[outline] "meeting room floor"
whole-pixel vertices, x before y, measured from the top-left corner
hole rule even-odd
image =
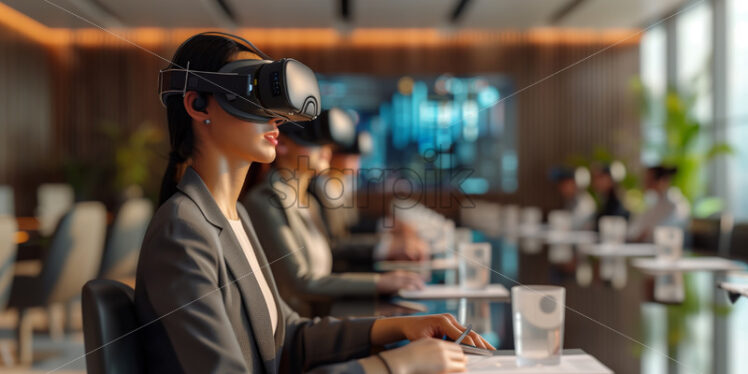
[[[72,330],[58,339],[53,339],[47,331],[47,317],[43,310],[35,310],[33,315],[35,328],[33,341],[34,361],[32,367],[20,365],[9,366],[0,360],[0,371],[4,374],[39,373],[74,374],[85,374],[84,347],[80,315],[73,315],[72,320]],[[0,346],[5,346],[14,356],[16,352],[15,326],[18,314],[13,310],[0,312]]]

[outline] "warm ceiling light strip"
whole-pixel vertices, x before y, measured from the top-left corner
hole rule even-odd
[[[642,29],[614,29],[600,30],[557,28],[537,28],[529,30],[526,34],[528,41],[532,43],[543,44],[591,44],[622,45],[639,44],[642,34]]]
[[[0,2],[0,24],[25,36],[41,44],[48,45],[61,45],[67,43],[69,39],[69,29],[62,29],[50,28],[44,25],[20,12]]]
[[[436,47],[453,44],[466,45],[488,43],[526,42],[544,44],[638,44],[641,36],[638,30],[633,29],[615,30],[594,30],[551,28],[537,28],[524,31],[514,30],[496,30],[462,29],[450,32],[434,28],[358,28],[344,34],[333,28],[314,28],[306,29],[284,28],[268,28],[262,29],[242,28],[234,32],[260,45],[279,47],[333,47],[341,45],[355,47]],[[148,48],[170,45],[177,45],[190,36],[209,29],[183,28],[171,29],[154,27],[142,28],[113,29],[106,31],[93,28],[50,28],[0,2],[0,24],[18,32],[41,44],[57,46],[70,44],[87,47],[114,46],[132,43]]]

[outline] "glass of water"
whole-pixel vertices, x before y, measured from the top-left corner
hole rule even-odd
[[[459,263],[459,282],[460,286],[466,289],[481,289],[487,286],[490,282],[491,250],[491,244],[486,242],[478,243],[461,243],[458,248],[460,254]]]
[[[524,285],[512,287],[512,302],[514,341],[518,366],[559,365],[563,346],[563,336],[565,301],[565,288],[556,286],[534,285]]]

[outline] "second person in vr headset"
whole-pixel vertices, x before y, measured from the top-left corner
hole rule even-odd
[[[310,186],[310,192],[321,207],[321,219],[324,224],[329,242],[333,250],[334,268],[346,271],[371,271],[375,268],[374,262],[378,260],[411,261],[423,261],[430,259],[430,249],[427,243],[420,237],[415,229],[401,220],[394,220],[389,217],[377,217],[359,211],[359,206],[381,205],[383,201],[375,197],[368,196],[359,201],[358,191],[361,157],[373,153],[374,144],[370,133],[363,131],[356,133],[351,130],[349,136],[336,138],[331,144],[324,145],[323,154],[328,157],[330,169],[317,174]],[[353,129],[357,126],[355,116],[344,110],[337,108],[331,108],[315,120],[329,126],[339,123]]]
[[[326,120],[329,113],[323,113],[322,120],[281,126],[276,159],[271,168],[242,200],[251,216],[256,230],[261,233],[260,242],[265,251],[279,285],[280,294],[296,311],[307,316],[325,315],[329,313],[330,302],[337,298],[348,296],[373,297],[378,294],[392,294],[402,289],[419,289],[423,287],[423,282],[417,273],[398,271],[381,274],[358,272],[332,273],[333,255],[323,222],[321,208],[318,202],[308,191],[312,179],[320,173],[329,169],[329,156],[323,153],[329,150],[322,146],[336,142],[354,141],[355,129],[352,122]],[[273,262],[281,257],[285,260]]]
[[[269,163],[274,159],[278,127],[288,117],[314,117],[319,110],[308,106],[319,99],[316,80],[301,63],[286,61],[262,61],[249,43],[224,34],[208,33],[192,37],[178,48],[170,68],[162,73],[161,92],[167,111],[171,149],[169,163],[163,181],[161,203],[148,228],[140,253],[135,292],[135,308],[141,327],[135,332],[144,346],[145,364],[150,373],[297,373],[307,371],[319,373],[385,373],[389,371],[412,373],[429,373],[463,371],[467,362],[461,350],[456,344],[431,338],[446,335],[455,340],[466,329],[448,315],[371,319],[307,319],[299,317],[280,297],[266,258],[258,241],[250,219],[238,198],[251,163]],[[372,349],[405,339],[415,342],[371,357]],[[491,347],[473,331],[464,341],[482,347]],[[262,95],[250,95],[255,84],[271,96],[266,101]],[[288,97],[288,90],[296,90],[294,98],[302,98],[296,102]],[[234,100],[247,101],[236,106]]]

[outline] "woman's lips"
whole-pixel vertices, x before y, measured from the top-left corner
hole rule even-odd
[[[269,133],[264,136],[264,138],[270,142],[273,146],[277,146],[278,142],[277,134],[273,133]]]

